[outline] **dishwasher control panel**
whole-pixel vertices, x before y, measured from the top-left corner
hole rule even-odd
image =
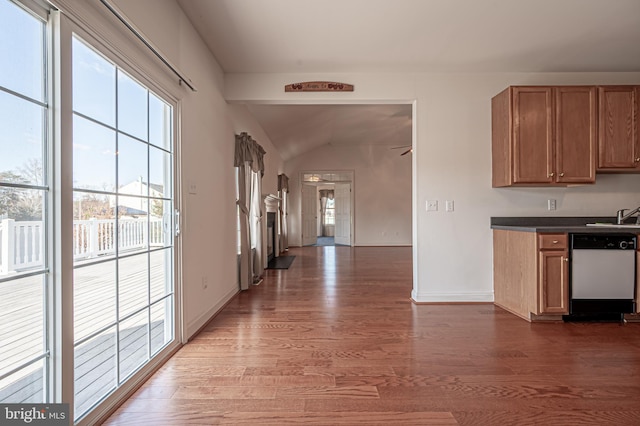
[[[635,235],[623,234],[571,234],[571,247],[574,251],[575,249],[586,250],[592,249],[596,250],[636,250],[637,244],[637,239]]]

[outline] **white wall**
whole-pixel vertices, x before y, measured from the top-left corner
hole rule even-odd
[[[598,175],[596,185],[565,188],[491,188],[491,130],[490,99],[510,84],[640,84],[640,73],[568,73],[548,74],[508,73],[484,74],[233,74],[225,76],[225,95],[228,100],[249,100],[300,103],[415,101],[415,131],[413,193],[414,286],[412,297],[418,302],[441,301],[491,301],[493,297],[490,216],[532,216],[613,215],[618,208],[640,206],[640,175]],[[284,93],[283,86],[292,82],[314,80],[340,81],[355,84],[355,92],[349,93]],[[427,199],[455,201],[455,212],[426,212],[424,206]],[[558,211],[546,212],[547,198],[558,199]]]
[[[354,203],[352,210],[355,226],[353,240],[355,246],[374,246],[411,245],[411,155],[401,156],[399,151],[380,146],[359,146],[341,147],[337,145],[326,145],[287,161],[285,165],[286,174],[290,177],[290,246],[301,246],[301,226],[300,221],[301,203],[300,174],[304,171],[327,171],[354,170],[354,181],[351,188],[354,193]]]

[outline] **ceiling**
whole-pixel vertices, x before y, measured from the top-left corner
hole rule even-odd
[[[372,145],[389,147],[410,146],[412,142],[412,106],[408,104],[401,105],[393,104],[369,105],[275,105],[253,104],[247,108],[261,125],[285,161],[324,145],[343,146]]]
[[[365,72],[640,72],[640,0],[247,0],[177,0],[226,73],[332,73]],[[409,116],[393,105],[363,106],[299,106],[251,105],[251,110],[286,160],[323,144],[336,143],[406,144],[393,134],[393,128],[410,137],[410,133],[399,118]],[[386,126],[375,118],[384,117]]]

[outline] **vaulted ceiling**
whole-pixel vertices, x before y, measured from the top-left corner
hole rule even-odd
[[[640,0],[177,0],[226,73],[292,73],[397,72],[608,72],[640,71]],[[398,126],[398,120],[388,119],[386,129],[381,122],[371,127],[371,133],[365,133],[367,119],[354,117],[355,112],[377,116],[392,117],[398,113],[397,106],[385,106],[337,109],[333,106],[253,106],[251,110],[286,159],[317,146],[330,143],[380,143],[383,139],[394,145],[405,144],[390,137],[380,139],[376,135],[386,135]],[[306,134],[304,147],[290,145],[293,140],[300,142],[300,134]],[[349,113],[350,120],[341,116]],[[349,123],[360,128],[350,128]]]

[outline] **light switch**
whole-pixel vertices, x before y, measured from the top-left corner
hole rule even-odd
[[[553,211],[556,210],[556,200],[554,199],[548,199],[548,206],[547,206],[549,211]]]
[[[454,201],[452,200],[446,200],[445,203],[445,208],[446,212],[453,212],[454,210]]]

